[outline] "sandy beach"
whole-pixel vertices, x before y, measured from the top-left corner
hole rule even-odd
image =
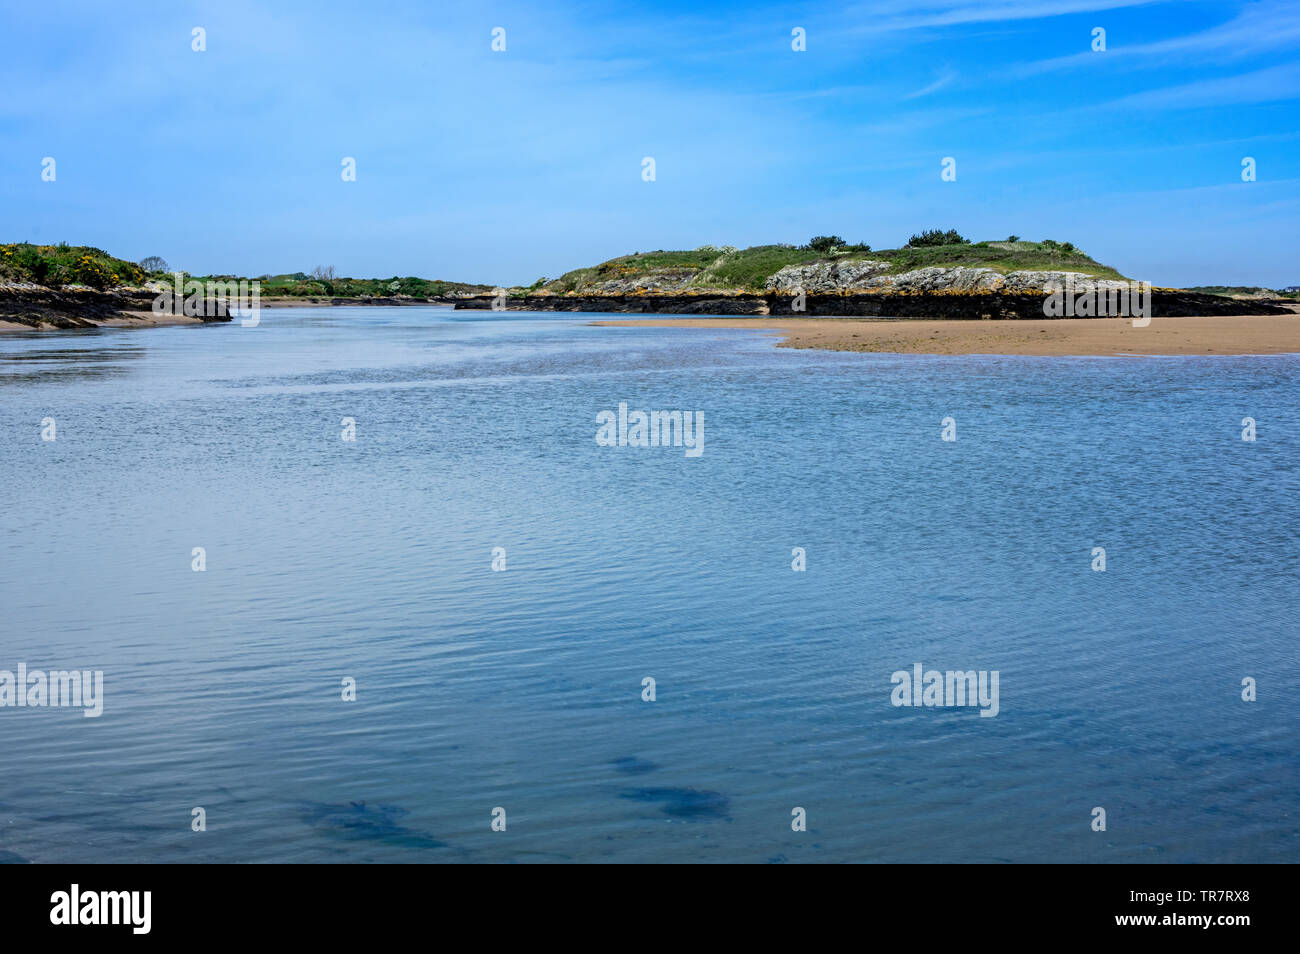
[[[1134,328],[1131,319],[1066,319],[1010,321],[964,321],[834,318],[651,318],[607,320],[592,323],[604,326],[657,326],[708,329],[744,328],[768,330],[782,336],[781,347],[870,352],[931,354],[1005,354],[1055,356],[1160,355],[1240,355],[1300,353],[1300,314],[1288,316],[1219,316],[1152,319],[1149,326]]]

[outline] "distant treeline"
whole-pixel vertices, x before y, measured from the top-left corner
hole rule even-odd
[[[1273,289],[1257,286],[1215,286],[1198,286],[1190,287],[1186,290],[1200,293],[1229,296],[1276,297],[1294,299],[1300,299],[1300,288],[1292,287],[1285,289]]]
[[[436,298],[459,293],[486,293],[492,290],[490,286],[448,281],[396,276],[386,279],[324,278],[298,272],[289,274],[256,276],[260,286],[260,294],[264,297],[389,297]],[[237,276],[190,276],[200,280],[226,281]]]
[[[0,245],[0,281],[32,284],[56,289],[76,285],[102,290],[123,287],[140,287],[150,282],[158,282],[171,287],[175,274],[161,257],[152,256],[135,263],[117,258],[98,248],[82,246],[13,243]],[[263,297],[395,297],[436,298],[458,293],[482,293],[492,291],[491,286],[449,281],[396,276],[386,279],[360,279],[334,277],[332,268],[316,268],[312,274],[297,272],[288,274],[257,276]],[[199,275],[182,272],[182,280],[215,281],[238,281],[248,277],[227,275]]]

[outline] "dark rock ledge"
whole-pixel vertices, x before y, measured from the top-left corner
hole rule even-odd
[[[535,295],[506,298],[505,310],[701,315],[770,315],[784,317],[874,317],[969,320],[992,319],[1044,319],[1044,294],[1020,292],[929,293],[879,293],[807,295],[804,312],[792,312],[792,297],[774,293],[723,295]],[[1151,317],[1173,317],[1225,315],[1285,315],[1295,313],[1280,305],[1170,289],[1151,290]],[[457,299],[456,309],[490,309],[495,299],[491,294]]]
[[[152,310],[156,293],[144,290],[98,291],[92,290],[61,290],[20,287],[0,287],[0,322],[10,322],[27,325],[33,328],[50,327],[61,329],[96,327],[110,321],[147,325],[169,320],[186,320],[183,314],[154,316]],[[206,310],[212,314],[190,319],[202,322],[227,322],[231,320],[222,301],[213,299]]]

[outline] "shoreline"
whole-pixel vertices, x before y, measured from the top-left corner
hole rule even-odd
[[[35,310],[42,320],[37,324],[6,317],[4,308],[0,308],[0,332],[29,331],[41,332],[95,328],[137,327],[141,328],[178,325],[230,323],[231,318],[224,313],[224,304],[219,314],[209,317],[179,315],[168,313],[158,315],[140,306],[149,302],[151,297],[134,290],[125,293],[89,292],[62,293],[41,290],[26,296],[38,302]],[[267,298],[260,301],[259,308],[268,309],[359,306],[405,307],[415,306],[452,308],[451,302],[401,298],[354,299],[341,298]],[[16,294],[11,297],[22,303],[23,295]]]
[[[260,302],[260,308],[338,307],[359,306],[394,307],[454,307],[454,300],[423,299],[413,298],[391,298],[307,297],[281,297],[279,298],[263,298]]]
[[[1076,317],[1074,296],[1049,296],[1044,288],[1003,290],[967,290],[957,287],[940,287],[911,291],[845,290],[794,295],[784,291],[753,292],[693,291],[575,294],[534,294],[507,297],[503,310],[690,316],[787,318],[800,321],[816,318],[831,318],[986,321],[991,320],[1033,321]],[[1149,288],[1145,305],[1135,312],[1161,317],[1265,315],[1285,316],[1294,312],[1291,302],[1237,299],[1164,288]],[[457,298],[456,309],[485,309],[498,307],[499,299],[482,295]],[[1100,311],[1097,296],[1079,295],[1080,318],[1091,320]],[[1132,315],[1128,299],[1116,296],[1110,314]],[[1054,300],[1064,313],[1050,314],[1046,308]]]
[[[20,331],[46,333],[53,331],[75,331],[99,328],[137,327],[142,328],[197,324],[223,324],[227,322],[196,317],[167,315],[159,317],[147,312],[123,312],[123,317],[106,318],[89,321],[85,324],[69,327],[59,327],[48,323],[37,326],[6,320],[0,317],[0,333]]]
[[[1134,328],[1130,318],[1046,318],[1028,319],[843,316],[699,315],[643,312],[637,317],[597,319],[590,326],[666,327],[758,330],[781,337],[777,347],[873,353],[950,355],[991,354],[1036,356],[1255,355],[1300,353],[1300,305],[1288,305],[1285,314],[1196,315],[1185,317],[1153,317],[1148,327]],[[48,323],[36,325],[0,317],[0,332],[65,330],[83,328],[155,327],[229,322],[231,317],[190,317],[142,310],[140,297],[78,293],[79,315],[54,325],[63,301],[43,303]],[[453,302],[400,298],[380,299],[310,298],[266,298],[259,306],[268,309],[355,306],[406,307],[453,307]]]
[[[921,319],[694,317],[595,320],[589,324],[607,327],[674,327],[704,329],[752,329],[783,336],[777,347],[875,353],[948,355],[989,354],[1036,356],[1260,355],[1300,353],[1300,312],[1289,315],[1204,316],[1153,318],[1147,327],[1134,328],[1129,318],[1070,318],[1027,320],[941,320]]]

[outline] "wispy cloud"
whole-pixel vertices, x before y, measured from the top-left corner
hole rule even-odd
[[[950,130],[961,127],[964,123],[976,117],[993,113],[992,107],[954,107],[930,109],[916,112],[893,115],[886,119],[860,126],[856,131],[869,139],[888,142],[899,147],[907,144],[909,136],[937,128]]]
[[[1027,64],[1017,70],[1018,75],[1031,75],[1083,66],[1094,67],[1119,63],[1131,68],[1161,68],[1172,60],[1240,58],[1300,45],[1300,8],[1292,0],[1282,3],[1269,1],[1249,5],[1238,17],[1204,31],[1154,42],[1128,45],[1114,39],[1106,51],[1100,54],[1091,50]]]
[[[979,0],[889,0],[853,11],[863,18],[858,32],[887,32],[978,23],[1041,19],[1079,13],[1143,6],[1159,3],[1182,2],[1187,0],[1005,0],[998,2]]]
[[[1300,64],[1290,63],[1233,76],[1199,81],[1134,94],[1108,103],[1103,109],[1174,109],[1285,101],[1300,98]]]
[[[947,86],[955,79],[957,75],[956,71],[949,69],[945,69],[943,73],[934,81],[924,87],[904,96],[903,99],[912,99],[924,96],[937,91]]]

